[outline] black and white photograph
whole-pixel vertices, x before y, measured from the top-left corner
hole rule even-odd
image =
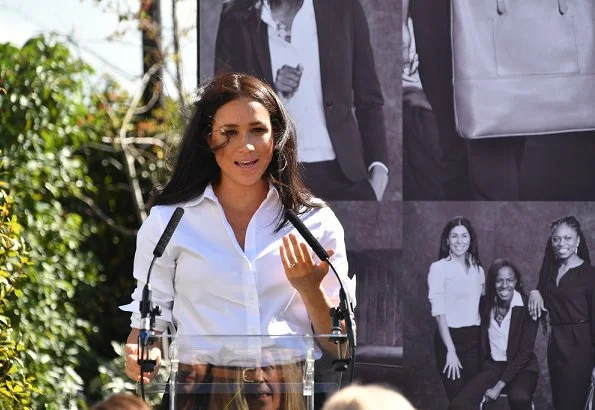
[[[400,4],[398,0],[229,0],[202,2],[200,6],[199,70],[202,78],[225,71],[245,72],[264,80],[273,86],[284,102],[296,125],[298,132],[298,154],[307,187],[316,195],[326,200],[353,201],[399,200],[402,196],[401,174],[400,85],[394,74],[400,60],[399,50],[400,34],[399,24]]]
[[[435,1],[431,0],[403,0],[403,91],[404,200],[595,200],[595,59],[595,5],[589,0],[479,0],[471,2],[464,0]]]
[[[413,388],[411,396],[414,406],[421,409],[467,409],[490,408],[583,410],[587,400],[595,365],[593,345],[595,273],[590,256],[595,245],[595,204],[584,202],[454,202],[406,202],[404,206],[404,242],[413,245],[404,247],[401,281],[404,310],[405,361]]]

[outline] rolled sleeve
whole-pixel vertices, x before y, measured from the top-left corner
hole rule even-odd
[[[445,277],[444,273],[437,266],[435,262],[430,266],[430,270],[428,276],[428,283],[429,291],[428,296],[431,307],[431,315],[435,317],[445,313]]]

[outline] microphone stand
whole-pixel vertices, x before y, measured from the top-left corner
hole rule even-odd
[[[285,209],[285,218],[293,225],[306,241],[320,260],[328,263],[338,281],[340,288],[340,302],[338,308],[331,308],[330,312],[332,320],[332,333],[330,340],[337,344],[345,343],[343,339],[338,337],[341,333],[340,321],[344,319],[346,326],[346,331],[350,349],[350,358],[344,358],[339,345],[339,359],[333,361],[333,365],[336,371],[344,372],[349,364],[351,363],[349,381],[351,383],[353,379],[353,369],[355,364],[356,348],[356,329],[353,308],[346,293],[341,279],[334,267],[330,262],[328,253],[313,236],[309,230],[291,209]]]
[[[146,402],[144,387],[143,373],[148,372],[152,372],[157,364],[157,360],[149,359],[149,347],[155,340],[155,324],[156,316],[161,315],[161,308],[157,305],[153,305],[152,300],[152,291],[150,283],[150,276],[154,263],[158,256],[154,255],[151,262],[147,276],[147,281],[143,289],[140,305],[141,319],[140,324],[141,324],[138,338],[139,354],[137,362],[140,366],[140,387],[142,400]]]
[[[138,339],[139,353],[137,361],[140,367],[140,380],[141,394],[143,401],[145,401],[143,372],[153,372],[158,360],[149,359],[149,347],[155,340],[155,324],[156,316],[161,315],[161,308],[152,304],[152,291],[150,283],[150,275],[156,259],[162,255],[184,213],[183,207],[177,207],[173,213],[153,252],[153,257],[148,270],[146,283],[143,289],[140,305],[141,318],[139,335]]]
[[[352,383],[353,379],[357,345],[356,340],[356,332],[355,317],[351,302],[350,302],[341,280],[334,267],[327,258],[326,260],[338,280],[340,286],[339,295],[339,306],[336,308],[331,308],[329,312],[331,316],[332,335],[329,339],[337,345],[338,355],[338,359],[333,360],[333,367],[335,371],[343,373],[349,368],[349,383]],[[345,321],[347,339],[349,346],[349,357],[344,357],[340,345],[344,343],[344,339],[339,337],[342,330],[340,324],[341,319]]]

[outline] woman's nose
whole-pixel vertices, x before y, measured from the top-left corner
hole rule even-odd
[[[254,371],[254,382],[264,382],[264,372],[262,368],[256,368]]]
[[[242,140],[242,149],[250,151],[252,151],[255,149],[254,142],[252,136],[250,132],[246,132],[248,133],[244,133]]]

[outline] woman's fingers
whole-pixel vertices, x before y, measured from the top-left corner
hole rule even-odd
[[[296,265],[297,261],[292,248],[290,240],[287,236],[282,238],[283,244],[281,248],[282,255],[282,259],[287,268],[291,269]]]
[[[297,238],[294,234],[289,234],[289,243],[290,241],[292,251],[295,258],[296,263],[303,263],[305,260],[305,255],[306,253],[309,257],[310,256],[309,251],[306,244],[302,243],[302,245],[306,245],[305,249],[306,249],[305,253],[304,250],[300,244],[300,243]]]
[[[311,266],[315,264],[310,253],[309,246],[305,243],[301,243],[299,244],[301,251],[302,259],[306,264]]]
[[[140,377],[141,369],[138,363],[139,355],[139,348],[137,344],[127,344],[124,346],[125,358],[125,372],[133,381],[140,382]],[[149,383],[151,379],[152,374],[156,372],[160,364],[161,354],[160,349],[154,347],[149,350],[149,358],[156,361],[155,372],[143,372],[143,383]]]

